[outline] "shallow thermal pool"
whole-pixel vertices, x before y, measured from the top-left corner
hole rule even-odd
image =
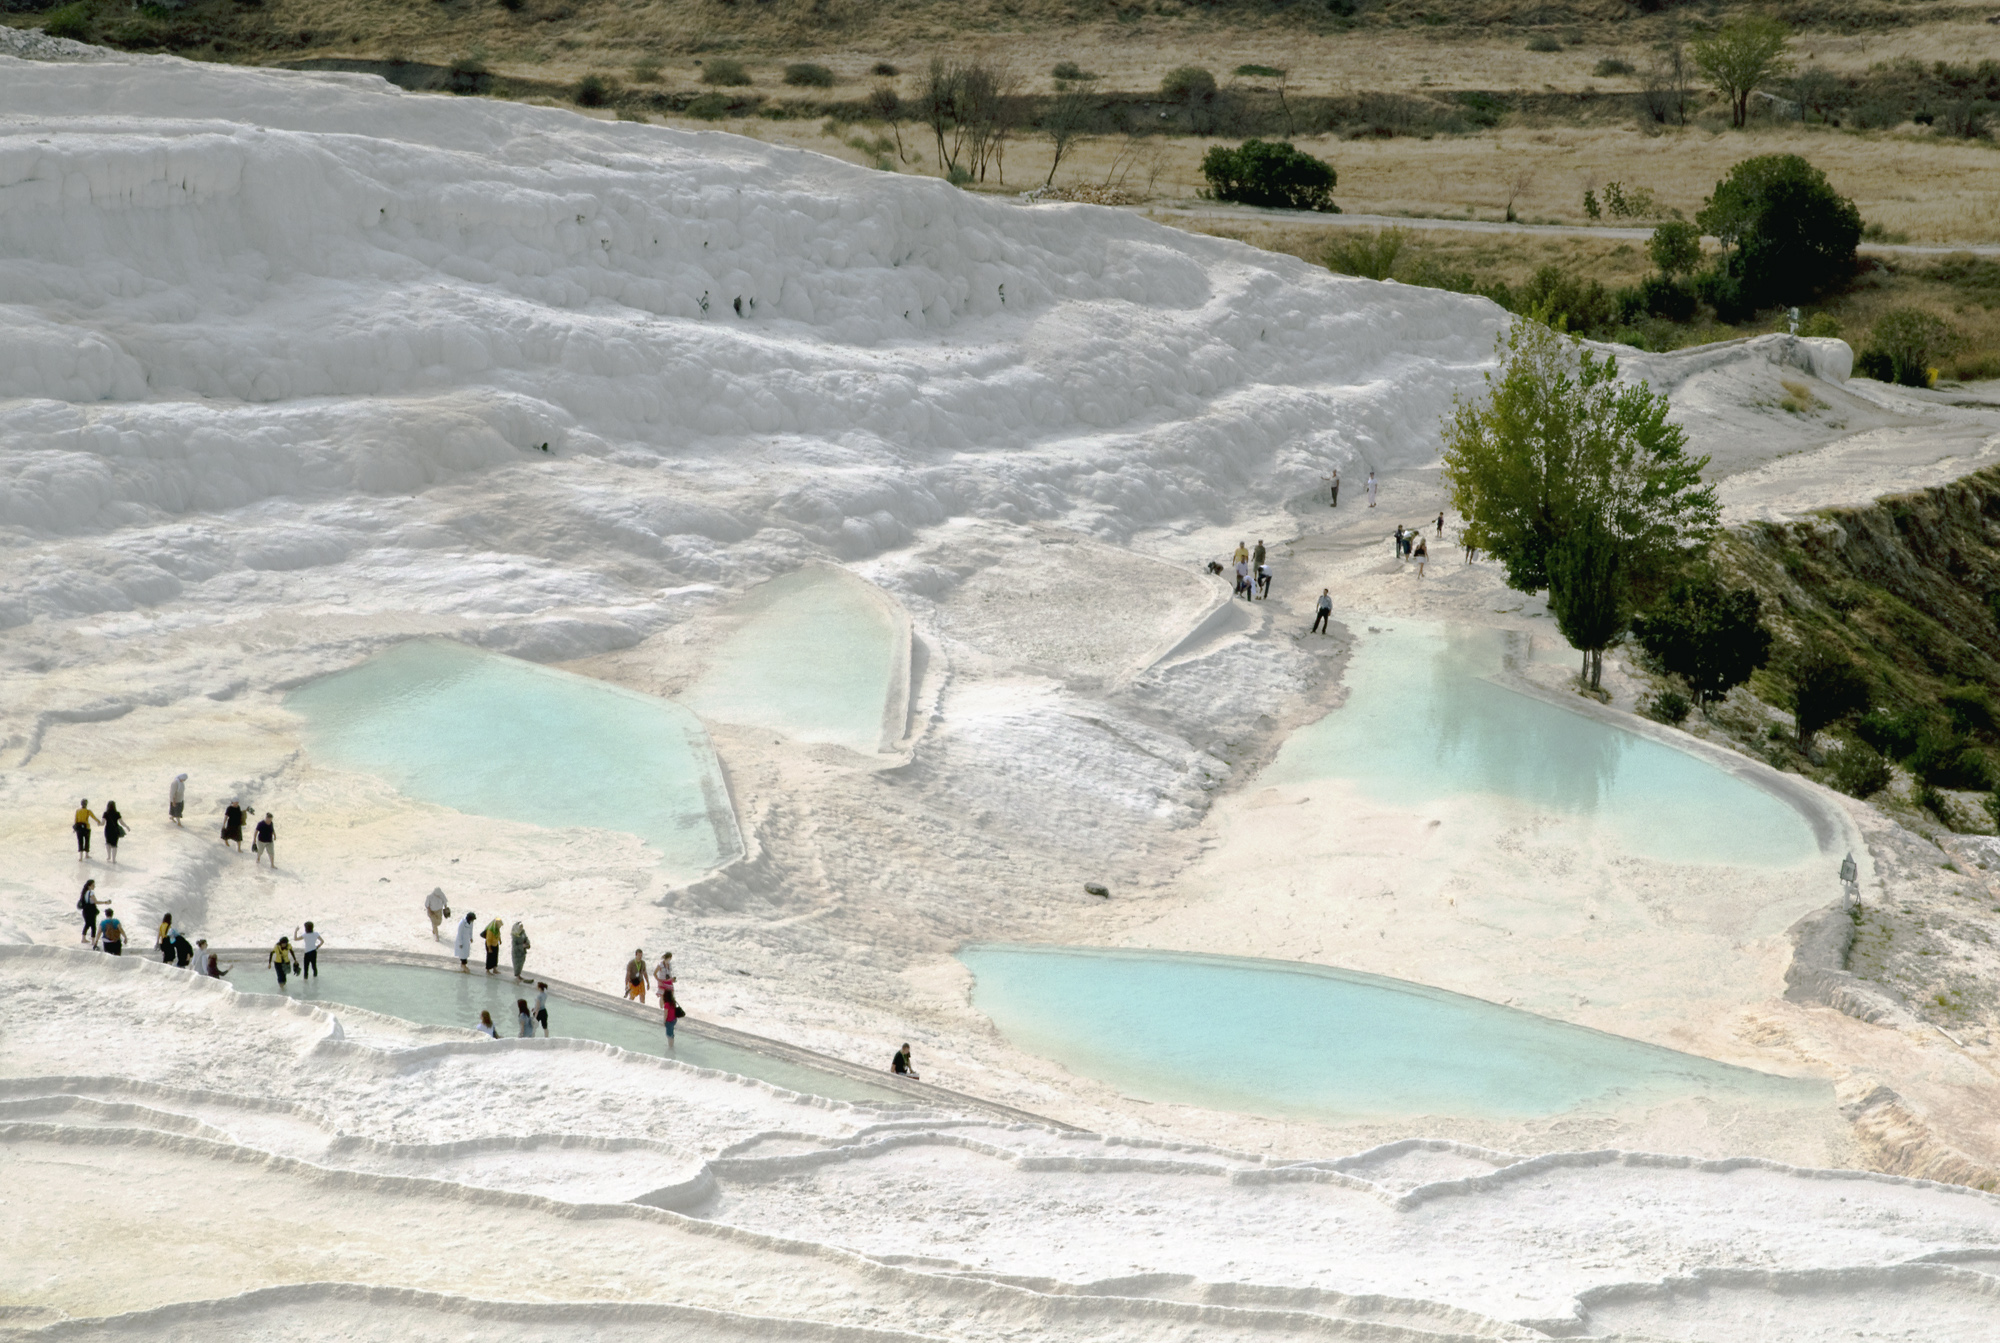
[[[701,723],[683,706],[594,680],[444,640],[411,640],[290,693],[286,705],[304,717],[307,752],[319,762],[385,777],[410,796],[465,812],[552,827],[586,826],[634,833],[660,853],[663,866],[677,877],[691,878],[740,857],[743,846],[716,756]]]
[[[1526,810],[1557,813],[1601,831],[1626,851],[1671,862],[1787,866],[1815,857],[1820,849],[1806,820],[1784,800],[1687,753],[1484,680],[1502,667],[1505,635],[1495,630],[1400,621],[1373,631],[1360,627],[1346,677],[1350,697],[1341,707],[1290,736],[1262,778],[1266,783],[1296,783],[1325,778],[1352,780],[1371,798],[1398,805],[1421,804],[1442,795],[1486,794]]]
[[[1625,1109],[1691,1096],[1788,1107],[1832,1102],[1829,1083],[1775,1077],[1405,981],[1294,962],[1128,950],[985,945],[965,948],[959,956],[975,976],[973,1001],[1013,1044],[1141,1099],[1282,1117],[1349,1119],[1425,1115],[1533,1118],[1576,1111]]]
[[[502,1038],[518,1037],[517,999],[535,1000],[533,986],[516,984],[509,973],[498,977],[408,965],[332,960],[322,965],[320,978],[291,980],[286,995],[298,1000],[361,1008],[425,1025],[477,1027],[481,1010],[489,1011]],[[909,1096],[844,1075],[808,1067],[681,1031],[672,1057],[688,1064],[756,1078],[790,1090],[841,1100],[909,1102]],[[551,1035],[593,1040],[648,1055],[666,1055],[664,1030],[657,1011],[649,1021],[552,995],[548,1003]],[[277,993],[274,976],[246,962],[229,979],[240,992]]]
[[[868,582],[833,566],[813,565],[763,584],[746,594],[731,615],[740,622],[715,650],[704,673],[680,700],[708,720],[769,728],[799,741],[835,743],[863,753],[881,752],[901,737],[908,710],[909,643],[906,625],[892,599]]]

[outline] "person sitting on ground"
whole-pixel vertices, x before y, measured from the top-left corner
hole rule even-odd
[[[204,951],[202,955],[202,973],[207,977],[219,979],[227,976],[230,969],[220,966],[218,956],[213,951]],[[204,938],[199,945],[205,949],[207,944]]]
[[[902,1076],[906,1076],[914,1080],[920,1080],[912,1067],[911,1047],[908,1042],[904,1042],[892,1058],[892,1073]]]

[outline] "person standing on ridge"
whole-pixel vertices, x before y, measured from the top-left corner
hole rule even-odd
[[[189,775],[185,773],[181,773],[170,783],[169,800],[169,819],[177,826],[182,826],[185,806],[185,785]]]
[[[319,978],[317,957],[319,950],[324,943],[324,938],[316,932],[312,920],[303,924],[303,932],[296,934],[300,958],[298,975],[301,980],[309,976]]]
[[[1368,498],[1370,508],[1376,508],[1379,488],[1375,473],[1371,470],[1368,475],[1364,488]]]
[[[288,937],[282,935],[267,956],[267,963],[274,969],[281,993],[285,990],[287,978],[295,964],[294,954]]]
[[[121,921],[117,918],[113,909],[107,906],[103,911],[104,916],[98,926],[98,935],[103,951],[113,956],[122,956],[122,950],[125,939],[125,932]]]
[[[1404,529],[1399,522],[1392,533],[1392,548],[1396,556],[1400,561],[1402,554]]]
[[[272,813],[268,812],[256,825],[254,832],[253,848],[258,863],[268,860],[275,872],[275,858],[274,854],[275,828]]]
[[[639,1001],[642,1005],[648,996],[647,969],[642,949],[635,949],[633,957],[625,968],[626,998]]]
[[[434,887],[433,891],[426,898],[424,907],[433,930],[434,940],[439,940],[442,920],[451,916],[447,899],[441,887]]]
[[[892,1058],[891,1070],[893,1074],[907,1077],[913,1080],[920,1080],[912,1065],[911,1046],[905,1041]]]
[[[523,969],[531,943],[522,921],[517,920],[511,929],[511,957],[515,980],[520,983],[523,979]]]
[[[171,912],[166,912],[158,926],[156,937],[156,948],[161,954],[162,962],[171,962],[172,952],[169,944],[173,929],[173,917]]]
[[[93,947],[97,946],[99,908],[97,899],[95,879],[88,879],[81,889],[76,906],[81,915],[82,923],[82,942]]]
[[[80,862],[87,861],[90,853],[91,836],[90,831],[91,823],[98,823],[98,817],[90,810],[87,798],[81,800],[74,815],[73,828],[77,841]]]
[[[221,837],[225,845],[233,842],[240,853],[242,848],[243,826],[246,814],[244,810],[237,801],[232,800],[225,809]]]
[[[1232,562],[1239,564],[1247,562],[1249,558],[1249,551],[1245,544],[1240,541],[1232,556]]]
[[[1440,511],[1436,519],[1435,533],[1438,540],[1442,538],[1444,527],[1444,513]]]
[[[503,936],[503,925],[501,919],[493,918],[482,934],[485,947],[485,972],[489,975],[498,975],[500,948]]]
[[[114,800],[107,803],[102,822],[109,863],[116,866],[118,845],[128,831],[122,822],[122,814],[118,809]]]
[[[461,961],[461,973],[469,973],[469,961],[473,940],[476,932],[474,912],[468,910],[462,921],[457,925],[455,936],[454,955]]]
[[[1329,588],[1324,588],[1316,603],[1316,617],[1311,631],[1324,635],[1328,633],[1328,624],[1332,607]]]
[[[1340,474],[1336,468],[1329,477],[1331,497],[1330,507],[1337,508],[1340,485]]]
[[[671,952],[664,952],[653,969],[653,978],[655,986],[663,995],[670,991],[674,979],[673,956]]]
[[[1261,538],[1252,550],[1251,561],[1253,572],[1262,568],[1267,556],[1267,550],[1264,542]]]

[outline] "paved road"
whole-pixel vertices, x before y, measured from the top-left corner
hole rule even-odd
[[[1124,207],[1147,215],[1188,218],[1235,219],[1273,224],[1313,224],[1326,227],[1403,228],[1408,230],[1585,237],[1644,243],[1651,236],[1652,227],[1545,225],[1442,218],[1417,218],[1363,214],[1323,214],[1191,201]],[[1859,249],[1862,253],[1886,255],[1942,255],[1966,253],[2000,258],[2000,243],[1941,245],[1862,243]]]

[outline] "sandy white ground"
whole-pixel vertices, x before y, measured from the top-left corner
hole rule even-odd
[[[8,1222],[26,1232],[0,1300],[28,1327],[203,1300],[114,1330],[277,1335],[295,1309],[364,1337],[460,1332],[716,1338],[858,1327],[948,1337],[1537,1337],[1531,1330],[1703,1338],[1990,1338],[2000,1222],[1990,1196],[1832,1168],[1885,1160],[1835,1104],[1781,1121],[1690,1105],[1526,1124],[1430,1120],[1335,1129],[1139,1103],[1008,1046],[972,1008],[953,948],[970,939],[1124,943],[1313,959],[1403,975],[1756,1066],[1828,1079],[1857,1104],[1886,1083],[1937,1114],[1978,1115],[1995,1086],[1980,1060],[1919,1034],[1781,1000],[1791,920],[1837,896],[1825,871],[1722,876],[1660,915],[1689,877],[1574,848],[1514,859],[1476,813],[1443,817],[1466,847],[1424,856],[1428,815],[1367,811],[1330,789],[1302,802],[1254,783],[1283,733],[1338,703],[1344,640],[1300,638],[1319,585],[1350,612],[1483,621],[1549,639],[1539,608],[1451,554],[1422,581],[1387,559],[1386,530],[1436,512],[1435,421],[1453,393],[1475,391],[1502,314],[1483,301],[1357,280],[1091,207],[1020,207],[769,147],[502,104],[398,95],[378,81],[125,59],[58,65],[0,59],[0,939],[53,949],[0,952]],[[902,602],[922,653],[911,739],[879,759],[727,724],[712,730],[752,852],[738,867],[675,890],[632,837],[463,817],[313,761],[283,690],[412,634],[445,634],[662,694],[684,688],[750,585],[812,559],[843,563]],[[533,929],[536,969],[608,985],[633,944],[674,946],[693,1011],[875,1065],[909,1038],[931,1078],[1115,1136],[1080,1138],[812,1102],[603,1049],[524,1046],[250,1002],[166,970],[74,953],[73,888],[87,870],[137,929],[164,912],[219,943],[264,943],[311,917],[342,947],[429,948],[424,892]],[[1714,455],[1732,517],[1764,516],[1948,477],[1991,456],[1993,412],[1843,381],[1845,346],[1774,339],[1637,363]],[[1276,599],[1233,609],[1198,564],[1260,534],[1278,547]],[[137,823],[115,870],[69,851],[68,808],[115,797]],[[232,796],[282,820],[276,873],[218,845],[214,817]],[[1351,889],[1296,896],[1340,830],[1373,837],[1339,855]],[[483,1302],[587,1302],[532,1327]],[[1586,939],[1523,935],[1588,907],[1604,926]],[[166,780],[191,772],[189,827],[164,822]],[[1488,898],[1473,920],[1437,898],[1471,878]],[[1802,378],[1826,408],[1800,417],[1775,405]],[[1383,510],[1356,507],[1369,468],[1386,482]],[[1320,492],[1336,466],[1347,482],[1338,514]],[[2000,1147],[1977,1119],[1952,1137]]]

